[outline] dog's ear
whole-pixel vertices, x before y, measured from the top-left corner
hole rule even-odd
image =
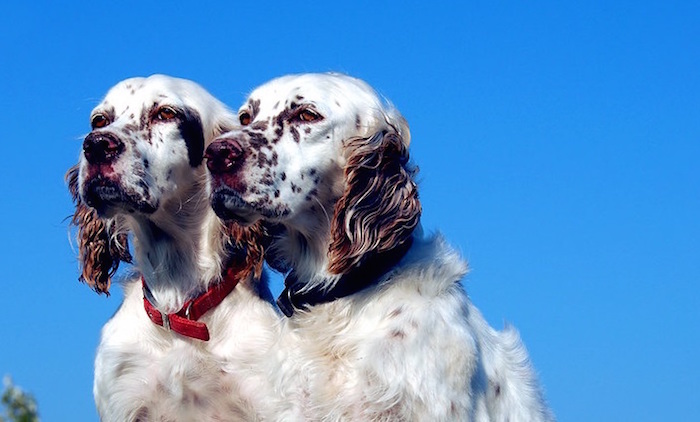
[[[417,170],[410,166],[406,143],[396,131],[381,131],[368,138],[350,140],[346,146],[349,150],[349,155],[345,169],[345,191],[340,200],[336,203],[331,228],[332,242],[328,251],[329,261],[329,271],[334,274],[343,274],[360,265],[369,257],[375,254],[389,251],[408,240],[418,223],[421,212],[421,206],[414,177]]]
[[[118,268],[120,261],[131,262],[131,257],[128,247],[127,233],[116,233],[118,222],[114,219],[103,219],[98,216],[96,211],[82,202],[78,192],[78,165],[69,169],[65,176],[75,206],[75,210],[70,223],[78,228],[77,239],[79,251],[79,262],[81,274],[79,278],[99,294],[104,293],[108,295],[112,277]]]
[[[269,237],[265,226],[261,220],[252,225],[245,227],[233,222],[229,222],[225,223],[225,233],[228,239],[228,243],[233,247],[232,266],[230,263],[228,267],[234,267],[239,273],[239,277],[246,278],[252,274],[256,280],[261,278],[263,269],[264,257],[265,248],[269,241]]]

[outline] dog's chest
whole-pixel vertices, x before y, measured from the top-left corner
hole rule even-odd
[[[167,331],[149,320],[143,309],[143,300],[138,289],[127,291],[124,305],[105,327],[102,342],[97,352],[95,374],[95,400],[103,420],[159,420],[182,421],[205,420],[249,420],[251,406],[241,392],[242,378],[235,370],[239,365],[231,360],[236,348],[216,340],[218,336],[208,342],[181,337],[176,333]],[[206,322],[212,332],[221,333],[224,328],[207,317]]]
[[[313,314],[299,320],[293,336],[288,336],[292,343],[287,346],[291,360],[298,362],[297,368],[304,368],[293,377],[296,383],[295,394],[304,414],[312,419],[320,414],[327,415],[328,420],[400,419],[405,412],[400,399],[404,393],[401,387],[404,383],[403,356],[408,353],[417,336],[417,325],[396,308],[402,308],[394,302],[388,307],[379,295],[376,302],[359,308],[355,300],[340,300],[331,304],[314,307]],[[353,318],[348,318],[346,306],[353,307]]]
[[[114,389],[115,399],[127,403],[139,403],[134,412],[140,419],[151,420],[229,420],[227,415],[234,415],[243,413],[242,407],[236,400],[237,395],[234,391],[237,387],[234,377],[222,370],[223,365],[219,359],[205,351],[197,350],[187,344],[172,347],[164,353],[141,357],[141,363],[126,363],[135,356],[124,356],[121,364],[124,372],[115,381]]]

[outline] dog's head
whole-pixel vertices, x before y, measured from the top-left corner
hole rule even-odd
[[[200,167],[206,142],[231,127],[229,114],[225,107],[201,87],[191,81],[158,75],[147,78],[133,78],[121,82],[110,90],[103,101],[92,111],[90,119],[92,131],[85,137],[79,163],[78,191],[82,200],[102,217],[110,217],[122,213],[154,213],[163,203],[182,196],[182,190],[190,188],[199,175],[193,169]]]
[[[133,78],[120,82],[109,91],[104,99],[90,114],[91,131],[84,139],[78,164],[67,173],[66,177],[76,205],[72,223],[79,227],[78,239],[83,280],[100,292],[107,292],[110,278],[121,260],[128,259],[127,235],[124,231],[124,217],[130,215],[148,218],[168,207],[176,209],[189,200],[193,200],[197,191],[204,191],[205,170],[202,164],[204,150],[214,137],[235,127],[236,117],[222,104],[201,87],[193,82],[161,75],[154,75],[147,78]]]
[[[358,265],[370,254],[386,251],[405,241],[417,225],[421,209],[414,180],[415,169],[408,163],[409,132],[405,120],[396,110],[381,99],[372,88],[360,80],[339,74],[306,74],[278,78],[256,89],[238,113],[243,128],[222,135],[209,146],[205,154],[211,175],[212,204],[218,215],[225,219],[249,223],[261,218],[303,231],[324,230],[332,234],[328,251],[328,272],[341,274]]]

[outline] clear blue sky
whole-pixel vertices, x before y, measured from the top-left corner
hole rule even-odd
[[[0,15],[0,181],[0,271],[0,374],[12,374],[15,382],[36,395],[44,421],[96,421],[92,395],[92,367],[100,328],[121,303],[119,289],[109,298],[99,297],[77,281],[76,251],[69,244],[66,220],[72,208],[62,174],[76,161],[91,109],[114,83],[128,77],[162,73],[196,80],[234,109],[256,85],[283,74],[310,71],[341,71],[364,79],[393,101],[408,119],[412,130],[412,156],[420,167],[425,228],[442,231],[470,262],[473,270],[464,283],[470,296],[494,327],[510,322],[520,330],[555,412],[561,421],[688,421],[700,414],[700,4],[696,1],[504,2],[499,1],[427,2],[284,2],[256,2],[187,4],[175,2],[16,2],[5,4]]]

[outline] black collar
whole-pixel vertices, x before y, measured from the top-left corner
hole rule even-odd
[[[392,250],[374,255],[369,258],[360,266],[343,275],[332,288],[316,287],[311,289],[303,290],[305,283],[300,282],[293,269],[285,279],[285,287],[277,301],[279,308],[287,317],[291,317],[296,309],[304,309],[318,304],[331,302],[337,299],[349,296],[375,284],[393,268],[407,253],[414,241],[411,236],[407,241]]]

